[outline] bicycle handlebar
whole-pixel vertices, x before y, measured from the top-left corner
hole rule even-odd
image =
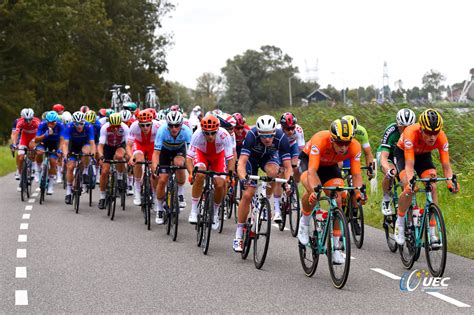
[[[410,187],[412,191],[414,191],[416,182],[433,183],[441,181],[445,181],[450,180],[453,182],[454,187],[458,188],[457,187],[457,178],[456,174],[453,174],[452,177],[444,177],[424,178],[416,178],[416,175],[412,177],[412,178],[409,182]],[[452,189],[448,189],[451,191],[452,191]]]
[[[333,192],[341,191],[360,190],[360,191],[364,196],[366,193],[366,186],[364,183],[362,186],[358,187],[349,187],[329,186],[325,186],[319,185],[314,188],[314,192],[317,193],[317,197],[319,200],[321,192],[324,190],[335,191]]]
[[[286,183],[288,182],[288,180],[280,178],[275,178],[268,176],[249,175],[248,175],[247,176],[248,179],[257,180],[263,181],[268,183],[269,182]]]
[[[124,160],[111,160],[103,159],[103,163],[111,164],[115,164],[126,163],[128,162]]]
[[[197,172],[198,173],[199,173],[207,175],[212,177],[215,176],[223,175],[232,177],[232,173],[231,171],[227,172],[217,172],[205,170],[199,170],[198,168],[194,168],[193,173],[193,178]]]

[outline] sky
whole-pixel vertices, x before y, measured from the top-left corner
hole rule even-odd
[[[165,79],[179,82],[190,88],[196,88],[196,79],[205,72],[221,75],[220,69],[225,66],[226,60],[243,53],[248,49],[258,50],[262,45],[274,45],[293,58],[293,65],[298,67],[300,79],[306,80],[318,78],[318,83],[325,88],[329,83],[337,88],[367,86],[382,87],[384,61],[387,65],[390,86],[394,89],[394,81],[401,79],[404,88],[421,87],[423,75],[431,69],[436,69],[446,76],[445,84],[457,83],[469,78],[469,70],[474,67],[474,54],[470,45],[472,40],[472,14],[474,7],[473,1],[409,0],[304,0],[283,1],[277,0],[171,0],[176,6],[175,10],[163,20],[163,32],[173,33],[174,45],[167,51],[168,73],[164,74]]]

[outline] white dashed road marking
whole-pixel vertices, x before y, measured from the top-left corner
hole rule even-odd
[[[31,211],[33,207],[32,205],[29,205],[25,206],[25,211]]]
[[[33,192],[32,197],[37,197],[38,195],[38,193],[34,193]]]
[[[26,258],[27,254],[26,249],[17,249],[17,258]]]
[[[30,214],[28,213],[24,214],[23,213],[22,219],[30,219]]]
[[[372,270],[388,277],[395,280],[399,280],[402,278],[389,272],[379,268],[371,268],[371,270]]]
[[[29,224],[27,223],[21,223],[20,226],[20,230],[28,230],[29,226]]]
[[[23,234],[20,234],[18,237],[18,242],[27,242],[27,235]]]
[[[29,198],[28,203],[34,203],[35,201],[35,199],[30,199]]]
[[[16,267],[15,277],[18,278],[27,278],[27,271],[26,267]]]
[[[28,295],[27,290],[16,290],[15,293],[15,305],[28,305]]]

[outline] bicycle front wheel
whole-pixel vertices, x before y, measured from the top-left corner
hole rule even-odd
[[[282,219],[280,223],[278,223],[279,232],[280,231],[284,231],[284,229],[286,225],[286,219],[288,211],[290,206],[289,204],[289,200],[286,196],[282,196],[280,204],[281,217]]]
[[[254,261],[256,269],[261,269],[264,264],[268,250],[271,232],[271,208],[268,199],[264,198],[259,210],[255,219],[254,226],[255,235],[254,238]]]
[[[425,230],[425,251],[428,267],[433,277],[442,277],[445,269],[447,256],[447,246],[446,229],[443,217],[440,209],[435,203],[430,204],[426,215]]]
[[[316,271],[319,259],[318,242],[318,234],[315,228],[316,224],[314,215],[312,216],[309,227],[309,243],[306,245],[304,245],[299,242],[298,243],[300,260],[305,274],[308,277],[312,277]]]
[[[79,169],[81,168],[76,168],[76,171],[74,181],[74,188],[73,192],[74,204],[74,208],[76,212],[76,214],[78,213],[80,200],[81,190],[82,189],[81,185],[82,171]]]
[[[22,171],[20,180],[21,196],[21,200],[22,202],[26,200],[25,199],[29,198],[28,190],[27,175],[28,177],[27,171],[26,160],[24,160],[23,163]]]
[[[207,255],[209,247],[210,242],[211,230],[212,230],[213,214],[213,202],[214,198],[213,195],[214,195],[213,191],[209,191],[208,195],[206,197],[206,207],[204,210],[204,214],[202,219],[203,231],[203,238],[201,246],[202,246],[203,254]]]
[[[400,256],[403,265],[407,270],[411,269],[416,259],[416,252],[417,252],[415,236],[415,227],[413,226],[412,207],[411,205],[406,213],[404,222],[405,226],[405,236],[406,240],[404,245],[398,245]]]
[[[172,196],[172,210],[170,213],[169,226],[170,224],[171,236],[173,241],[176,241],[178,232],[178,222],[180,207],[179,208],[178,189],[178,185],[176,180],[174,180],[173,183],[173,192],[171,198]]]
[[[334,286],[339,289],[343,288],[348,278],[350,267],[351,247],[347,221],[346,217],[341,209],[337,208],[333,210],[332,217],[328,224],[329,232],[327,240],[327,252],[330,275]]]
[[[298,232],[299,226],[300,210],[299,193],[298,188],[296,183],[293,183],[294,188],[293,186],[291,197],[290,195],[290,210],[289,217],[290,227],[291,233],[293,237],[296,237]]]
[[[241,258],[245,260],[247,258],[250,251],[251,244],[252,240],[251,232],[252,228],[251,219],[249,218],[243,229],[243,249],[241,253]]]

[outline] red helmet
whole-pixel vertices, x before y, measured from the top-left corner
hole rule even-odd
[[[236,126],[244,126],[246,121],[244,116],[240,113],[234,113],[232,116],[235,118],[236,122]]]
[[[65,107],[61,104],[56,104],[52,106],[52,110],[58,113],[60,113],[64,111],[65,109]]]
[[[292,128],[296,126],[297,120],[295,116],[291,113],[289,112],[285,112],[280,118],[280,123],[282,127],[288,128]]]
[[[139,123],[142,123],[151,122],[154,118],[152,112],[147,109],[146,110],[140,111],[137,117],[137,121],[138,119]]]
[[[85,106],[81,106],[80,109],[81,112],[85,113],[90,110],[88,106],[84,105]]]
[[[170,111],[181,111],[179,112],[183,113],[183,111],[180,106],[181,105],[176,105],[178,104],[170,106]]]
[[[105,117],[107,112],[108,111],[104,108],[101,108],[98,113],[99,116],[101,117]]]
[[[200,123],[201,123],[201,129],[204,131],[216,131],[219,129],[220,123],[219,119],[213,115],[211,115],[209,114],[202,119]]]

